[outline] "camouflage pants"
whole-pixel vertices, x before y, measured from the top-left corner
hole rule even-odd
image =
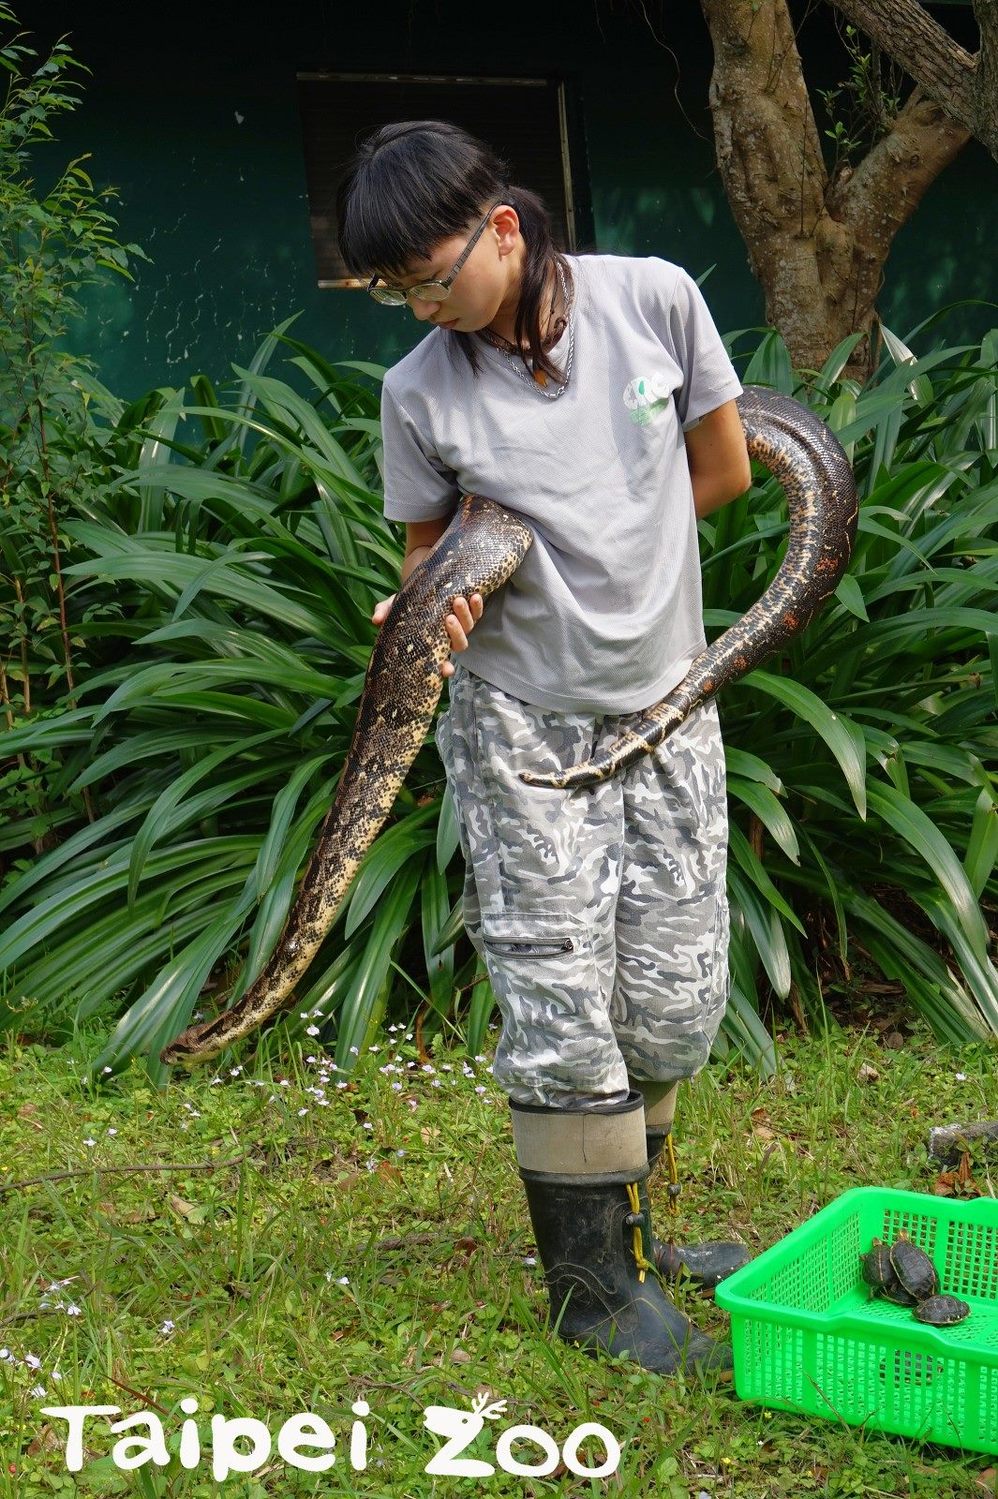
[[[631,1078],[671,1082],[690,1077],[704,1065],[728,997],[727,811],[724,755],[716,704],[702,705],[663,743],[624,772],[592,788],[569,791],[528,786],[518,779],[520,769],[554,770],[587,760],[637,716],[561,713],[523,702],[454,664],[448,708],[438,721],[436,741],[455,803],[466,867],[463,915],[469,937],[485,963],[504,1023],[493,1070],[496,1080],[515,1101],[562,1108],[624,1099]]]

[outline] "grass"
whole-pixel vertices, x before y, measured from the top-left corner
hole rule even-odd
[[[800,1495],[977,1495],[989,1458],[742,1405],[729,1388],[661,1378],[554,1343],[542,1329],[546,1303],[512,1151],[507,1105],[482,1059],[440,1051],[425,1065],[400,1029],[346,1081],[317,1053],[280,1065],[261,1052],[251,1067],[195,1075],[156,1093],[136,1066],[96,1094],[84,1084],[88,1037],[57,1050],[7,1041],[0,1063],[0,1184],[72,1170],[84,1173],[0,1194],[0,1499],[64,1493],[199,1496],[221,1492],[236,1499],[274,1495],[659,1494],[668,1499]],[[895,1052],[871,1029],[833,1029],[821,1036],[779,1038],[779,1072],[770,1080],[709,1067],[684,1098],[679,1131],[683,1223],[690,1237],[739,1236],[758,1252],[849,1186],[872,1183],[930,1191],[937,1173],[923,1145],[930,1124],[998,1114],[993,1047],[947,1053],[920,1023]],[[494,1442],[507,1425],[533,1423],[561,1443],[580,1421],[601,1421],[624,1449],[616,1475],[595,1481],[560,1470],[548,1477],[433,1478],[423,1470],[440,1443],[422,1425],[428,1405],[469,1406],[481,1390],[508,1404],[465,1454],[494,1461]],[[199,1466],[119,1470],[109,1458],[114,1439],[101,1417],[87,1423],[82,1471],[66,1472],[63,1425],[40,1414],[46,1405],[113,1404],[126,1416],[153,1409],[175,1451],[184,1396],[195,1396],[205,1454]],[[276,1438],[273,1457],[255,1473],[213,1480],[207,1434],[212,1414],[261,1418]],[[280,1423],[300,1411],[323,1416],[336,1436],[337,1465],[322,1475],[288,1467],[275,1449]],[[368,1468],[354,1471],[347,1455],[355,1400],[367,1401]],[[681,1299],[698,1326],[723,1333],[724,1314],[692,1292]],[[979,1192],[995,1194],[984,1159],[974,1165]],[[179,1165],[171,1173],[112,1170],[155,1162]],[[660,1229],[665,1220],[665,1191],[658,1178],[652,1194]],[[538,1462],[537,1448],[515,1448],[522,1462]],[[581,1460],[597,1465],[602,1451],[587,1445]]]

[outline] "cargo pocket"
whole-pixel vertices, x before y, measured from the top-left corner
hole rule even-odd
[[[575,950],[575,940],[571,937],[556,939],[509,939],[485,938],[485,946],[490,951],[508,957],[552,958],[571,953]]]
[[[567,1090],[598,1093],[606,1091],[608,1077],[622,1066],[601,990],[590,929],[584,917],[565,913],[506,914],[482,914],[482,943],[490,980],[504,1022],[493,1071],[498,1083],[508,1091],[528,1092],[537,1097],[555,1096]]]
[[[521,914],[506,912],[485,916],[483,923],[483,939],[486,950],[500,962],[521,959],[526,961],[563,960],[568,968],[575,968],[591,959],[592,948],[587,924],[583,918],[567,913],[541,913]]]

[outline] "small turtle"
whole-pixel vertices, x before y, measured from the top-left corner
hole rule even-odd
[[[872,1247],[867,1253],[860,1256],[863,1280],[871,1287],[873,1294],[895,1281],[896,1277],[889,1256],[889,1247],[880,1239],[875,1237],[872,1242]]]
[[[971,1309],[968,1303],[957,1297],[949,1294],[935,1294],[921,1301],[914,1309],[913,1315],[919,1321],[933,1326],[942,1327],[953,1325],[966,1319],[970,1314]]]
[[[860,1256],[863,1280],[870,1286],[870,1297],[880,1296],[900,1306],[913,1307],[917,1299],[902,1286],[891,1263],[889,1246],[878,1238],[873,1238],[871,1250]]]
[[[890,1262],[900,1284],[912,1297],[915,1302],[920,1302],[937,1295],[940,1290],[940,1280],[932,1259],[912,1242],[903,1230],[890,1248]]]
[[[913,1308],[917,1304],[918,1298],[911,1294],[896,1277],[892,1276],[891,1282],[874,1293],[897,1305],[909,1308]]]

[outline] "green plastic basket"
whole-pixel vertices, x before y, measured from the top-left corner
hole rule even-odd
[[[715,1299],[731,1316],[736,1393],[747,1401],[972,1450],[998,1454],[998,1200],[954,1201],[906,1191],[868,1187],[850,1190],[719,1285]],[[969,1302],[972,1314],[953,1328],[935,1329],[916,1322],[910,1310],[871,1296],[861,1274],[860,1255],[870,1249],[874,1236],[890,1244],[902,1230],[934,1259],[944,1290]]]

